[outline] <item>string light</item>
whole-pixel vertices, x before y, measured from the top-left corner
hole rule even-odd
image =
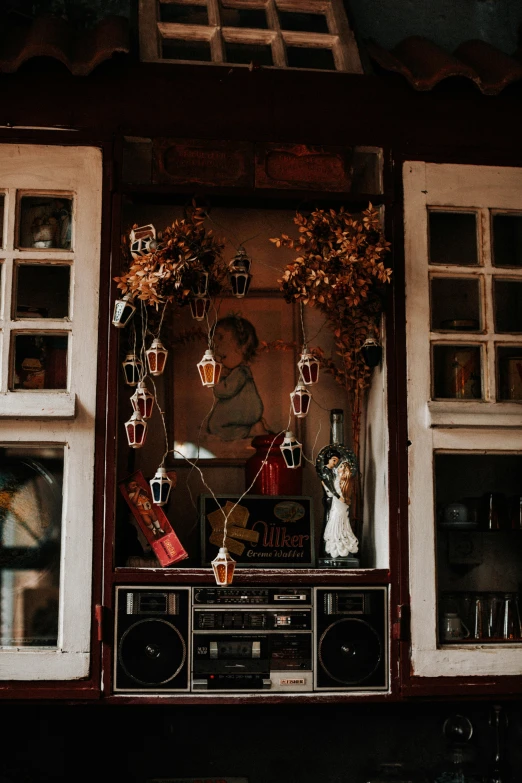
[[[156,376],[162,375],[164,371],[168,354],[168,351],[162,343],[159,337],[155,337],[149,349],[145,351],[149,371],[151,375]]]
[[[137,260],[142,257],[157,249],[156,236],[156,230],[153,224],[147,224],[147,225],[133,229],[131,231],[129,235],[130,247],[130,252],[133,259]]]
[[[123,296],[122,298],[115,301],[112,322],[113,325],[118,328],[124,328],[129,322],[136,311],[136,308],[132,301],[132,296],[128,293]]]
[[[304,385],[298,384],[294,390],[290,395],[292,407],[294,414],[297,418],[302,418],[306,417],[309,411],[310,404],[312,397],[312,395]]]
[[[155,399],[154,395],[149,391],[144,381],[139,381],[136,390],[130,399],[133,409],[141,415],[143,419],[147,420],[151,417]]]
[[[310,353],[304,344],[300,358],[298,362],[298,367],[300,378],[303,384],[310,385],[317,383],[319,376],[319,361]]]
[[[173,483],[168,475],[164,466],[160,465],[157,469],[155,475],[149,482],[153,501],[156,505],[165,506],[168,501]]]
[[[132,352],[128,352],[122,364],[126,384],[130,386],[135,386],[139,383],[143,370],[143,364],[136,354]]]
[[[130,419],[124,424],[125,428],[129,447],[136,449],[140,448],[144,445],[146,438],[148,427],[148,425],[139,412],[134,411]]]
[[[197,366],[203,386],[208,387],[212,387],[218,383],[222,368],[222,364],[217,362],[211,349],[210,348],[205,351],[205,354]]]
[[[195,296],[190,299],[190,303],[191,313],[193,318],[198,321],[203,321],[205,318],[210,308],[211,300],[209,296]]]
[[[237,298],[243,298],[248,292],[252,277],[250,273],[251,261],[242,245],[235,256],[232,260],[229,267],[229,277],[233,296]]]
[[[193,282],[191,288],[192,292],[195,297],[205,297],[208,293],[208,289],[209,273],[205,271],[195,271]],[[190,261],[197,261],[195,258]]]
[[[382,357],[382,346],[374,337],[368,337],[363,344],[361,348],[361,352],[366,365],[371,368],[375,367],[380,364]]]
[[[236,563],[230,555],[227,548],[224,546],[219,548],[218,554],[211,563],[213,570],[216,582],[219,586],[232,584]]]
[[[283,442],[280,446],[280,448],[286,464],[288,468],[295,469],[301,466],[302,452],[302,445],[295,437],[292,431],[286,431]]]

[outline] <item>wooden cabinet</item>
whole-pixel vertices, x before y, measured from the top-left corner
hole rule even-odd
[[[303,343],[333,351],[333,342],[320,314],[285,302],[277,282],[294,252],[276,248],[269,238],[285,233],[298,236],[293,220],[297,204],[302,203],[304,175],[318,178],[318,202],[358,212],[371,202],[386,208],[382,191],[382,150],[360,147],[317,150],[293,145],[262,145],[254,158],[254,145],[243,145],[245,170],[260,178],[259,167],[277,159],[279,168],[266,169],[279,175],[268,186],[262,177],[258,186],[219,187],[226,148],[211,141],[174,140],[135,144],[125,165],[130,177],[137,176],[139,156],[153,154],[152,163],[140,171],[161,171],[160,162],[181,160],[186,181],[175,180],[176,167],[161,173],[162,183],[126,183],[122,196],[121,233],[126,235],[133,225],[152,225],[160,233],[175,220],[182,220],[191,208],[193,180],[217,181],[197,196],[208,212],[206,227],[225,240],[224,257],[228,264],[242,245],[252,260],[250,289],[246,297],[235,299],[226,279],[203,321],[194,319],[190,308],[173,305],[156,315],[141,310],[125,329],[112,329],[113,358],[111,364],[118,390],[113,521],[108,529],[105,576],[107,606],[113,611],[119,594],[114,641],[105,647],[105,694],[111,699],[181,700],[236,699],[246,698],[307,700],[386,699],[396,694],[397,678],[391,675],[391,604],[388,448],[387,372],[385,359],[374,371],[369,397],[361,460],[365,505],[357,533],[361,541],[360,568],[317,568],[322,548],[323,513],[322,488],[313,463],[320,449],[330,441],[330,409],[345,408],[345,443],[350,445],[349,406],[342,387],[324,371],[312,390],[314,402],[306,419],[297,420],[290,410],[290,395],[297,382],[297,364]],[[220,318],[240,317],[255,325],[260,348],[250,366],[263,406],[263,423],[272,433],[292,428],[302,441],[306,458],[298,492],[311,510],[313,552],[303,565],[286,559],[280,545],[279,560],[237,565],[232,589],[246,595],[229,599],[240,604],[234,621],[242,634],[241,622],[252,622],[240,605],[254,593],[258,613],[261,594],[270,596],[281,587],[280,601],[302,589],[311,618],[307,632],[314,634],[312,656],[319,671],[318,639],[334,621],[353,616],[356,630],[378,621],[378,632],[358,639],[352,650],[354,658],[362,656],[369,643],[379,640],[380,675],[365,686],[366,675],[344,687],[341,679],[329,689],[310,674],[304,685],[290,673],[261,692],[239,686],[239,693],[202,693],[200,678],[192,688],[190,668],[196,635],[184,625],[189,671],[179,693],[127,680],[124,691],[116,685],[123,663],[117,641],[122,633],[134,634],[134,619],[125,616],[122,595],[130,596],[134,606],[148,588],[154,594],[179,591],[180,602],[192,611],[196,587],[199,595],[216,585],[209,561],[217,552],[200,512],[203,497],[228,495],[239,503],[249,487],[245,462],[255,453],[247,430],[232,438],[218,436],[212,417],[216,402],[211,388],[203,388],[196,367]],[[166,467],[176,472],[176,483],[165,511],[189,557],[163,569],[137,529],[118,483],[139,469],[148,482],[166,452]],[[131,412],[129,399],[135,389],[127,384],[121,365],[130,352],[143,358],[143,351],[157,335],[161,320],[161,338],[170,351],[164,375],[146,380],[156,398],[144,448],[129,449],[123,427]],[[320,181],[316,162],[351,161],[353,189],[348,180],[339,183],[348,192],[335,194]],[[327,600],[345,608],[322,617]],[[297,166],[300,182],[292,184],[292,166]],[[225,625],[212,642],[223,638]],[[275,532],[273,541],[286,541]],[[378,192],[365,192],[365,184]],[[307,154],[313,162],[307,170]],[[360,669],[372,673],[372,665]]]

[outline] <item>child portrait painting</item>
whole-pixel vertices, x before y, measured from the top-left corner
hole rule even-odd
[[[187,341],[176,347],[173,363],[173,418],[176,458],[238,460],[247,459],[253,452],[251,442],[254,437],[270,432],[278,432],[286,428],[290,410],[290,395],[296,383],[296,348],[282,350],[278,340],[291,346],[295,341],[294,311],[281,299],[258,295],[242,300],[227,298],[218,303],[219,310],[208,313],[214,356],[222,365],[220,378],[215,386],[207,388],[202,386],[196,366],[206,349],[206,337]],[[178,320],[181,328],[187,330],[194,326],[194,320],[184,315]],[[205,332],[207,327],[204,321],[202,327]]]

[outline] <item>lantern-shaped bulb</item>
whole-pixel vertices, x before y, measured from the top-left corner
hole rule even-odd
[[[193,281],[191,287],[192,293],[197,297],[205,297],[208,293],[208,287],[209,273],[205,271],[195,271],[194,274]]]
[[[151,489],[153,503],[160,506],[164,506],[168,501],[173,482],[169,477],[166,470],[162,465],[157,470],[154,477],[149,482]]]
[[[316,383],[319,378],[319,361],[309,352],[304,347],[298,362],[298,368],[301,382],[306,385],[311,385]]]
[[[127,354],[122,364],[126,384],[130,386],[136,386],[139,382],[143,372],[143,365],[140,359],[132,352]]]
[[[226,547],[221,547],[216,558],[211,562],[217,585],[228,585],[232,584],[234,571],[236,563],[231,557]]]
[[[295,437],[291,431],[286,431],[283,442],[280,447],[283,456],[287,467],[293,469],[300,467],[302,455],[302,445]]]
[[[136,308],[132,302],[132,298],[131,294],[125,294],[122,298],[115,301],[113,315],[112,324],[118,328],[124,328],[128,323],[136,311]]]
[[[252,277],[250,271],[251,261],[242,246],[236,255],[232,260],[229,267],[229,277],[233,296],[237,298],[243,298],[248,292]]]
[[[163,374],[165,367],[168,354],[168,350],[163,345],[159,338],[155,338],[150,347],[145,353],[146,353],[148,368],[151,375],[156,376]]]
[[[298,384],[294,390],[290,395],[292,407],[294,414],[297,418],[304,418],[308,413],[312,396],[304,384]]]
[[[144,445],[147,433],[148,425],[141,415],[138,411],[134,411],[130,419],[125,424],[126,433],[129,446],[136,449],[140,448]]]
[[[204,320],[208,312],[210,305],[211,301],[210,297],[206,296],[198,296],[190,299],[190,305],[192,316],[195,320],[200,321]]]
[[[371,368],[375,367],[380,364],[382,357],[382,347],[376,339],[372,337],[368,337],[363,344],[361,348],[361,352],[366,365]]]
[[[139,381],[136,389],[134,393],[130,398],[133,409],[141,415],[143,419],[148,420],[151,416],[155,398],[153,394],[148,389],[144,381]]]
[[[130,252],[133,259],[136,260],[152,252],[157,249],[156,234],[156,230],[153,224],[149,224],[131,230],[129,235],[130,247]]]
[[[202,359],[197,365],[200,376],[203,386],[212,387],[218,383],[222,368],[222,364],[215,360],[213,353],[210,349],[207,349]]]

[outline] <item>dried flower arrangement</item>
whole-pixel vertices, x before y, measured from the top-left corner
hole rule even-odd
[[[160,304],[173,303],[179,305],[186,305],[197,291],[205,284],[205,293],[211,296],[218,293],[229,268],[222,257],[225,241],[215,236],[212,231],[203,225],[207,215],[205,209],[192,204],[192,210],[187,210],[185,218],[176,220],[164,230],[160,241],[151,243],[149,252],[132,258],[128,242],[124,241],[122,248],[127,270],[120,276],[114,278],[122,292],[143,301],[148,305],[158,308]]]
[[[371,371],[361,350],[367,338],[379,338],[380,324],[385,284],[390,283],[391,269],[385,266],[384,259],[390,249],[390,243],[385,240],[378,211],[371,204],[359,215],[349,214],[343,206],[337,210],[316,209],[309,214],[297,212],[294,221],[299,228],[299,236],[296,240],[284,234],[271,240],[276,246],[295,249],[297,258],[287,265],[279,284],[286,301],[315,307],[323,313],[333,334],[340,361],[326,356],[321,348],[310,349],[323,366],[347,392],[352,414],[353,450],[358,457],[359,437],[364,393],[370,384]]]

